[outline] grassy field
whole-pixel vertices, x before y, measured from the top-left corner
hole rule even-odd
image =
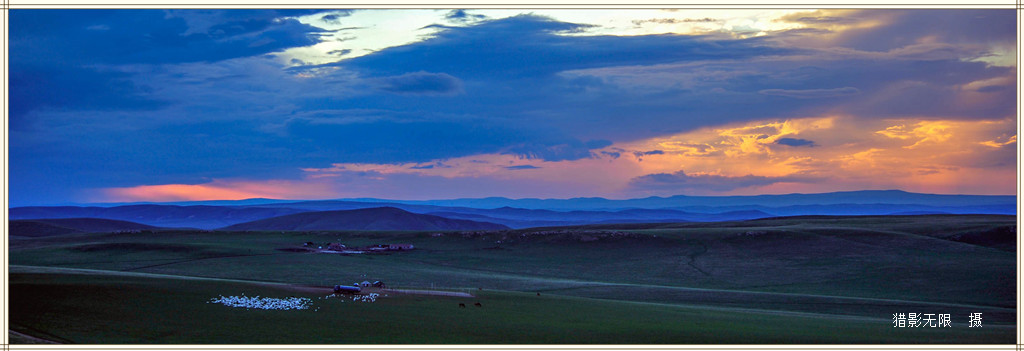
[[[25,267],[11,271],[11,322],[16,332],[63,342],[92,343],[730,343],[1013,343],[1015,332],[1015,219],[1011,216],[876,216],[833,218],[793,218],[721,223],[637,225],[470,233],[403,232],[225,232],[169,231],[138,234],[87,234],[11,241],[10,264],[58,269],[49,271]],[[368,279],[385,281],[393,288],[443,288],[473,292],[486,307],[458,309],[459,297],[394,296],[361,305],[333,300],[317,301],[318,311],[248,311],[202,303],[218,295],[323,296],[290,290],[284,285],[320,285],[347,284]],[[278,251],[307,242],[339,241],[350,246],[400,242],[415,244],[415,251],[380,255],[331,255]],[[952,328],[892,328],[892,313],[951,313]],[[983,312],[985,329],[966,328],[969,313]],[[107,310],[153,322],[135,324]],[[102,274],[85,274],[65,268],[100,270]],[[386,331],[379,323],[399,326],[398,332]],[[180,316],[186,310],[201,317],[190,320]],[[236,280],[201,280],[194,277]]]
[[[13,331],[67,343],[305,343],[320,344],[367,343],[423,344],[440,343],[539,343],[543,344],[632,343],[929,343],[990,342],[1013,335],[1012,326],[987,326],[983,330],[959,325],[949,328],[895,329],[886,318],[845,318],[821,314],[799,314],[601,300],[574,297],[480,290],[471,298],[389,294],[372,303],[336,298],[323,299],[329,294],[298,291],[282,286],[235,281],[187,279],[149,275],[33,269],[13,266],[10,281]],[[306,297],[314,300],[310,310],[251,310],[207,303],[213,297],[240,294],[270,297]],[[466,303],[469,307],[459,308],[457,303]],[[483,307],[471,306],[478,301]]]

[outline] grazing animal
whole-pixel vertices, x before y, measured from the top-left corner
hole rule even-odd
[[[463,303],[459,303],[459,307],[461,308],[465,308],[467,306]]]
[[[474,304],[476,307],[482,307],[482,304],[478,302]]]
[[[542,295],[538,292],[535,294],[538,296]]]

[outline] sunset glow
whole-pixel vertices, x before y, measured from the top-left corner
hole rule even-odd
[[[925,193],[1016,194],[1016,15],[1010,10],[663,10],[373,9],[272,11],[14,10],[11,17],[10,199],[13,205],[109,202],[218,200],[255,198],[316,199],[367,197],[405,199],[487,197],[542,198],[805,193],[890,188]]]

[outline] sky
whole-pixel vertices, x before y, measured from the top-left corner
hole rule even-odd
[[[487,197],[540,198],[777,194],[889,189],[942,194],[1016,194],[1016,15],[1014,10],[652,10],[367,9],[357,10],[14,10],[9,11],[9,205],[15,206],[113,202],[215,200],[256,198],[315,199],[370,197],[413,200]]]

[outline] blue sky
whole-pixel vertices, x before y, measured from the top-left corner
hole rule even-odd
[[[265,197],[301,199],[359,197],[410,199],[499,196],[557,198],[588,196],[619,198],[674,194],[714,195],[889,189],[939,193],[1015,194],[1016,147],[1015,12],[1004,10],[443,10],[11,10],[10,15],[10,202],[12,206],[93,202],[202,200]]]

